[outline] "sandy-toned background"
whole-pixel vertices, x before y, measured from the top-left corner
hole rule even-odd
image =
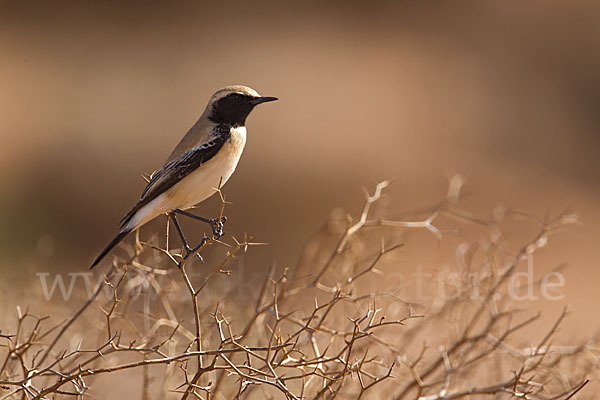
[[[171,2],[160,5],[143,2],[0,2],[0,278],[1,298],[26,303],[26,287],[39,271],[83,271],[116,230],[119,219],[137,198],[144,185],[139,174],[155,171],[203,109],[211,92],[227,84],[245,84],[282,100],[259,108],[248,120],[249,140],[240,167],[224,191],[233,204],[228,210],[228,234],[241,235],[246,231],[270,245],[253,250],[245,259],[246,267],[262,269],[272,261],[293,267],[304,244],[324,223],[335,206],[357,211],[362,198],[361,186],[370,187],[381,179],[394,178],[391,207],[397,211],[432,203],[444,196],[447,177],[458,172],[468,177],[469,204],[477,211],[490,211],[498,204],[515,207],[542,219],[569,209],[581,215],[584,224],[564,234],[546,250],[545,264],[535,266],[538,275],[566,261],[564,299],[554,306],[568,305],[574,311],[567,329],[582,336],[597,329],[600,227],[600,112],[600,4],[586,1],[479,1],[347,3],[295,2],[222,3]],[[160,230],[156,223],[145,231]]]

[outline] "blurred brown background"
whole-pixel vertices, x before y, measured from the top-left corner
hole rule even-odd
[[[211,92],[228,84],[245,84],[282,100],[259,108],[248,120],[249,141],[238,170],[224,190],[229,200],[227,233],[240,236],[246,231],[270,245],[249,253],[246,264],[259,269],[274,261],[281,265],[294,265],[305,242],[327,219],[331,209],[340,206],[356,212],[362,201],[361,186],[370,187],[381,179],[394,178],[393,207],[399,211],[442,199],[449,174],[464,173],[473,206],[489,212],[497,203],[519,208],[540,218],[570,209],[580,214],[585,224],[566,233],[548,249],[552,263],[548,269],[567,261],[565,301],[574,311],[575,326],[585,333],[597,328],[597,320],[588,320],[588,311],[598,304],[600,217],[600,145],[600,3],[589,1],[416,1],[360,2],[171,2],[167,3],[67,1],[39,2],[0,1],[0,253],[0,279],[3,292],[15,284],[7,278],[32,279],[31,271],[59,270],[82,271],[116,231],[119,219],[137,199],[144,185],[140,175],[157,169],[203,109]],[[157,223],[144,232],[160,231]]]

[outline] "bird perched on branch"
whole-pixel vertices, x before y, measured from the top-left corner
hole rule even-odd
[[[215,193],[215,189],[226,182],[235,170],[246,142],[246,119],[255,106],[263,103],[277,100],[277,98],[260,96],[254,89],[243,86],[229,86],[219,90],[213,94],[200,118],[190,129],[175,148],[163,166],[152,175],[138,202],[121,221],[120,231],[93,262],[90,269],[96,266],[104,256],[130,233],[161,214],[169,214],[175,225],[187,251],[186,257],[193,255],[200,246],[192,249],[186,241],[175,214],[187,216],[211,224],[214,236],[221,237],[224,218],[210,219],[201,217],[185,211],[203,201]]]

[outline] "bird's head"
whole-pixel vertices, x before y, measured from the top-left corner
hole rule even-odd
[[[235,86],[230,86],[220,89],[213,94],[206,108],[205,115],[213,122],[219,124],[230,124],[234,126],[244,126],[247,117],[255,106],[262,103],[278,100],[277,98],[261,96],[257,91],[245,86],[237,85]]]

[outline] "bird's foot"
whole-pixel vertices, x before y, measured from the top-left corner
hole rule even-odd
[[[204,264],[204,260],[203,258],[198,251],[206,244],[206,242],[211,239],[204,237],[206,238],[203,238],[200,244],[193,248],[192,248],[188,245],[184,246],[186,247],[186,254],[178,264],[178,268],[181,269],[181,268],[191,257],[196,256],[197,256],[200,261],[200,262]]]
[[[212,238],[204,237],[201,241],[197,246],[193,248],[185,243],[186,254],[184,258],[179,262],[178,267],[180,268],[191,258],[195,255],[204,264],[204,260],[198,252],[208,241],[213,240],[218,240],[224,236],[225,232],[223,231],[224,225],[227,220],[227,216],[222,216],[218,218],[214,218],[205,220],[212,228]]]
[[[214,239],[219,240],[225,233],[223,230],[225,222],[227,221],[227,217],[225,216],[221,216],[220,218],[216,218],[211,220],[212,224],[211,222],[213,233]]]

